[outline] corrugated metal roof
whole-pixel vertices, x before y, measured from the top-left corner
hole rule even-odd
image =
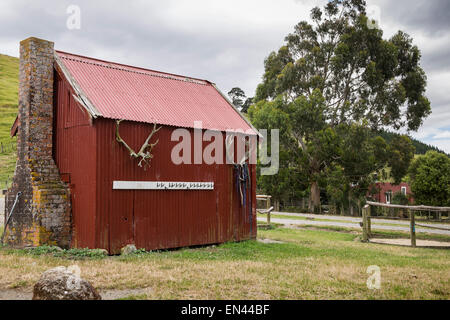
[[[208,81],[119,64],[95,59],[58,51],[55,52],[77,84],[101,116],[105,118],[120,119],[190,128],[194,127],[194,121],[202,121],[203,128],[224,131],[253,129],[216,88],[213,84]]]

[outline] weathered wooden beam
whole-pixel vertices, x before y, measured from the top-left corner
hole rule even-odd
[[[260,200],[266,200],[267,198],[271,198],[271,196],[269,195],[256,195],[256,198]]]
[[[408,210],[410,217],[410,229],[411,241],[411,245],[412,247],[416,247],[416,240],[415,223],[415,214],[412,210]]]
[[[411,210],[421,210],[426,211],[424,210],[437,211],[450,211],[450,207],[442,207],[426,206],[422,205],[418,206],[410,206],[404,205],[388,204],[376,202],[368,201],[366,203],[370,205],[375,206],[393,208],[401,208]]]
[[[368,211],[369,205],[365,205],[362,210],[362,224],[363,222],[362,230],[363,232],[362,241],[367,242],[369,241],[368,226],[368,221],[367,217],[368,215]]]

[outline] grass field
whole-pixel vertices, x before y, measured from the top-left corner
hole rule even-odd
[[[12,178],[14,172],[16,155],[14,148],[16,143],[16,139],[10,137],[10,129],[17,114],[18,94],[19,60],[20,59],[0,54],[0,144],[3,144],[3,153],[0,148],[0,189],[5,189],[6,180]]]
[[[19,73],[19,59],[14,57],[9,56],[0,54],[0,105],[17,105],[18,101],[18,95]]]
[[[33,255],[22,250],[0,249],[0,291],[14,288],[22,290],[29,290],[43,271],[55,266],[76,264],[80,267],[82,275],[100,290],[148,288],[145,294],[138,294],[128,297],[132,299],[450,299],[450,250],[400,247],[362,243],[354,240],[358,235],[354,233],[319,230],[303,230],[276,228],[272,230],[258,230],[259,237],[283,241],[284,243],[265,243],[250,241],[198,248],[189,248],[171,251],[143,253],[125,257],[117,256],[76,260],[48,255]],[[381,288],[377,290],[368,289],[366,283],[369,276],[366,272],[369,265],[378,265],[381,270]]]

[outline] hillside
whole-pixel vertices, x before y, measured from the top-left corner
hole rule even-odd
[[[16,155],[15,149],[16,139],[10,137],[10,128],[17,114],[19,66],[19,60],[20,59],[0,54],[0,189],[4,189],[8,180],[9,185],[14,172]]]
[[[409,138],[411,139],[413,146],[414,146],[416,151],[414,152],[417,154],[425,154],[426,152],[431,150],[446,154],[445,153],[445,152],[441,150],[434,146],[426,144],[418,140],[411,137]],[[377,133],[387,141],[385,142],[389,142],[399,135],[399,134],[387,131],[383,131],[379,133]]]

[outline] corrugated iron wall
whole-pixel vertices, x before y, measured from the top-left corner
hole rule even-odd
[[[72,247],[86,247],[95,248],[95,227],[96,203],[95,199],[96,189],[96,129],[89,124],[89,118],[73,98],[71,88],[58,72],[55,72],[54,90],[55,94],[54,99],[54,124],[53,149],[54,158],[60,172],[62,179],[70,184],[72,211]]]
[[[241,207],[232,165],[222,164],[206,165],[208,164],[174,165],[171,160],[171,150],[178,142],[171,142],[171,135],[175,127],[165,126],[153,137],[152,142],[159,139],[151,154],[155,155],[146,171],[137,165],[139,160],[131,158],[124,146],[118,143],[115,138],[115,121],[107,119],[94,119],[92,126],[88,116],[73,98],[70,86],[57,72],[55,78],[55,114],[54,157],[64,180],[70,181],[72,202],[73,232],[72,247],[106,248],[110,253],[118,253],[125,244],[135,243],[137,247],[149,250],[171,248],[247,239],[256,236],[256,184],[255,165],[250,166],[252,178],[252,191],[248,193],[247,202],[252,197],[252,227],[250,227],[249,208]],[[214,190],[112,190],[113,180],[140,181],[214,181]],[[120,124],[121,137],[135,150],[139,150],[154,126],[149,124],[125,121]],[[193,137],[193,129],[188,129]],[[205,146],[211,142],[203,142]]]
[[[115,140],[115,122],[107,119],[96,120],[98,152],[97,173],[97,224],[99,228],[96,240],[100,247],[108,248],[112,253],[117,253],[126,244],[135,243],[137,247],[149,250],[179,247],[246,239],[250,238],[249,208],[241,208],[239,195],[236,191],[232,165],[220,164],[209,165],[205,164],[176,165],[171,162],[171,152],[177,141],[171,142],[171,135],[174,127],[164,126],[151,140],[159,139],[159,143],[151,150],[154,157],[147,171],[138,166],[138,160],[130,158],[127,149]],[[113,180],[143,181],[214,181],[214,190],[112,190]],[[123,121],[120,125],[120,135],[132,149],[138,150],[153,128],[150,124]],[[251,166],[252,176],[252,196],[254,200],[256,189],[255,166]],[[253,221],[252,234],[256,236],[255,202],[252,206]],[[211,142],[203,142],[205,146]],[[193,130],[189,131],[193,137]]]

